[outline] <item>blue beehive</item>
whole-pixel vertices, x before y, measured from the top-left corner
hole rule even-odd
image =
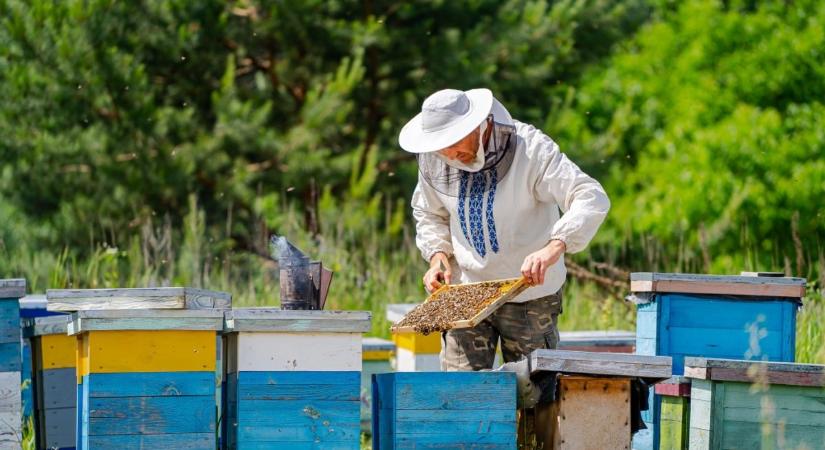
[[[25,296],[25,279],[2,279],[0,283],[0,448],[13,448],[19,445],[21,437],[21,371],[22,367],[21,350],[21,338],[19,298]]]
[[[682,375],[684,371],[684,357],[689,356],[736,359],[749,359],[794,362],[796,313],[805,292],[805,280],[800,278],[778,277],[702,275],[658,273],[632,273],[631,278],[631,300],[637,304],[637,354],[668,356],[673,357],[673,375]],[[639,432],[634,439],[634,448],[658,448],[658,433],[655,426],[659,420],[661,399],[657,395],[652,401],[652,406],[644,418],[649,429]]]
[[[34,400],[32,386],[32,352],[28,339],[24,339],[22,343],[22,374],[23,386],[22,390],[23,420],[26,421],[32,416]],[[50,312],[46,310],[47,301],[45,295],[28,295],[19,299],[19,311],[20,319],[23,320],[56,315],[60,315],[61,313]]]
[[[402,448],[470,448],[470,444],[482,444],[477,448],[494,449],[516,449],[517,435],[516,402],[516,378],[514,373],[500,372],[401,372],[373,375],[373,449],[379,450]]]
[[[230,450],[289,449],[309,448],[358,450],[360,446],[360,382],[362,363],[361,334],[370,329],[370,313],[361,311],[287,310],[264,308],[242,308],[226,312],[226,381],[224,447]]]

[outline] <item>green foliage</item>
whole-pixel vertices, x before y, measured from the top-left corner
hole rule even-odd
[[[600,177],[614,200],[613,212],[599,242],[614,248],[617,241],[629,241],[621,265],[635,266],[649,257],[638,253],[640,239],[661,250],[652,263],[661,268],[722,272],[746,269],[778,270],[815,278],[825,235],[825,210],[819,200],[825,193],[825,161],[822,156],[825,145],[825,51],[825,11],[818,2],[761,2],[752,10],[706,1],[688,1],[642,28],[636,37],[622,45],[623,50],[603,63],[603,70],[593,70],[579,87],[568,89],[568,107],[552,116],[547,128],[568,146],[575,159],[586,161]]]

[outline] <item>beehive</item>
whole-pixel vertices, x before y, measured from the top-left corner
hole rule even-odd
[[[684,357],[689,356],[741,359],[763,359],[789,362],[794,360],[796,313],[805,291],[805,280],[799,278],[648,273],[632,273],[631,278],[632,299],[637,303],[636,353],[643,355],[662,355],[673,356],[673,375],[682,375],[684,366]],[[660,419],[660,397],[651,396],[652,409],[644,417],[649,430],[640,431],[634,439],[634,446],[640,450],[658,448],[659,437],[656,425]]]
[[[19,450],[22,437],[21,430],[22,403],[21,398],[21,380],[22,360],[20,316],[18,299],[25,295],[26,284],[24,279],[2,279],[0,283],[0,450],[12,449]]]
[[[226,446],[231,449],[288,448],[325,448],[358,449],[360,444],[360,383],[362,363],[362,333],[370,330],[370,313],[354,311],[308,311],[251,308],[230,310],[226,314],[226,385]]]
[[[689,448],[693,450],[732,448],[821,449],[825,443],[825,366],[785,363],[756,362],[698,358],[686,358],[685,376],[692,379],[691,391]]]
[[[160,448],[215,449],[217,424],[216,381],[217,332],[223,328],[223,312],[216,310],[141,310],[79,311],[73,314],[68,333],[77,337],[78,427],[78,448],[86,450],[118,448]]]
[[[55,448],[61,449],[76,448],[76,407],[77,401],[76,384],[76,338],[67,334],[68,323],[71,318],[67,315],[24,319],[23,333],[30,345],[32,358],[31,387],[33,394],[33,413],[36,448],[44,450]]]
[[[23,422],[33,419],[33,411],[34,399],[32,385],[32,351],[30,345],[29,339],[25,339],[25,328],[23,331],[24,337],[22,344],[22,370],[21,377],[23,382],[22,387],[21,398],[23,409]],[[62,314],[62,313],[47,312],[45,295],[35,295],[29,294],[19,299],[21,325],[29,319]]]
[[[541,349],[530,353],[530,368],[534,376],[543,373],[558,377],[560,397],[555,402],[536,408],[536,432],[539,443],[544,443],[544,448],[561,450],[614,449],[630,449],[632,432],[631,425],[631,383],[639,379],[648,385],[667,379],[671,376],[671,358],[617,353],[602,353]]]
[[[373,375],[373,449],[380,450],[402,448],[459,448],[516,449],[516,381],[514,373],[502,372],[403,372]]]
[[[362,361],[361,384],[361,428],[363,432],[371,433],[371,420],[372,386],[371,382],[373,374],[386,373],[393,372],[391,362],[394,355],[396,346],[392,341],[374,337],[365,337],[362,341]]]
[[[682,376],[677,376],[655,385],[655,393],[661,398],[660,402],[661,409],[659,425],[659,448],[665,449],[684,450],[688,449],[689,435],[690,407],[690,380]]]
[[[440,371],[439,355],[441,350],[441,333],[432,333],[425,335],[412,331],[402,332],[393,330],[392,339],[396,346],[396,350],[393,363],[395,370],[401,372],[428,371]],[[386,317],[389,322],[394,323],[399,321],[417,305],[415,304],[389,304],[387,308]]]

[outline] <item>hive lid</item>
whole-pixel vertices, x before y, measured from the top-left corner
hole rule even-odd
[[[20,298],[26,296],[26,283],[25,279],[0,279],[0,299],[9,298]]]
[[[146,309],[227,309],[231,308],[231,294],[224,292],[206,290],[188,287],[163,287],[159,288],[92,289],[53,289],[47,290],[47,310],[68,312],[88,310],[123,310]]]
[[[763,276],[717,275],[644,272],[631,273],[631,278],[630,290],[635,293],[663,292],[676,293],[779,297],[800,298],[805,295],[806,282],[804,278]]]
[[[635,345],[636,339],[636,333],[632,331],[609,330],[592,330],[590,331],[574,331],[560,332],[560,345],[601,346],[630,346]]]
[[[157,310],[135,309],[133,310],[100,310],[78,311],[72,314],[68,329],[68,334],[73,335],[91,331],[134,330],[223,330],[223,311],[212,309],[186,310]]]
[[[534,350],[530,355],[530,367],[531,373],[542,372],[553,372],[565,374],[574,374],[604,376],[621,376],[645,379],[650,382],[656,382],[670,378],[672,374],[672,359],[668,356],[653,356],[617,353],[603,353],[545,349]]]
[[[759,382],[774,384],[804,386],[825,387],[825,365],[759,361],[753,361],[722,359],[713,359],[694,357],[685,357],[685,376],[689,378],[708,380],[746,382],[750,383]]]
[[[22,320],[23,336],[29,338],[38,336],[59,334],[66,335],[71,317],[69,314],[40,317],[28,318]]]
[[[363,333],[371,330],[371,313],[366,311],[336,311],[314,310],[284,310],[276,308],[240,308],[227,311],[225,317],[225,332],[332,332]]]

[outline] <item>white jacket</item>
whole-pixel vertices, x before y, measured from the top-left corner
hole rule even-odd
[[[476,217],[482,217],[483,226],[468,227],[471,240],[465,238],[457,212],[459,197],[452,197],[438,192],[420,176],[412,198],[413,215],[416,222],[416,243],[426,261],[435,253],[441,251],[450,256],[453,284],[517,277],[521,275],[520,269],[525,257],[545,246],[552,238],[565,241],[568,253],[580,252],[587,246],[608,213],[610,202],[602,186],[567,158],[552,139],[531,125],[513,121],[516,128],[517,143],[511,168],[495,188],[492,218],[487,211],[486,201],[481,202],[483,210],[476,211]],[[566,275],[563,257],[548,269],[544,284],[526,290],[512,301],[522,302],[556,293],[563,285]],[[466,202],[464,208],[466,222],[472,213]],[[481,242],[483,257],[478,251]],[[491,239],[490,228],[495,230]],[[473,246],[473,234],[476,242]]]

